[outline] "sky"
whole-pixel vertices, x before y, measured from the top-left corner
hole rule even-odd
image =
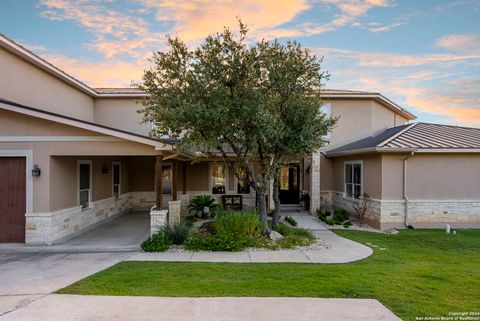
[[[236,30],[238,16],[248,25],[251,43],[263,38],[270,39],[277,38],[281,41],[296,40],[320,57],[324,57],[323,68],[331,74],[325,88],[359,90],[379,92],[415,114],[420,121],[467,126],[480,127],[480,0],[204,0],[0,0],[0,33],[18,42],[71,75],[92,87],[128,87],[135,81],[139,81],[153,51],[166,50],[166,35],[178,36],[194,48],[209,34],[222,30],[226,26]]]

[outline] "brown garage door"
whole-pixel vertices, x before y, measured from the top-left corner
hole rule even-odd
[[[19,157],[0,157],[0,243],[8,243],[25,242],[25,223],[26,201],[26,162],[25,158]]]

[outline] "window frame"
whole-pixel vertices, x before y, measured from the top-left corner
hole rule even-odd
[[[209,193],[213,195],[227,195],[228,191],[229,183],[228,178],[229,174],[228,171],[228,167],[225,163],[221,162],[210,162],[209,165]],[[225,192],[223,193],[213,193],[213,185],[214,187],[213,180],[213,166],[216,165],[220,165],[224,167],[224,180]]]
[[[117,200],[119,199],[121,194],[122,194],[121,190],[122,182],[121,176],[122,172],[122,165],[120,161],[112,161],[112,196],[116,197],[116,201]],[[115,166],[118,165],[119,167],[119,180],[118,184],[115,184],[114,180]],[[115,195],[115,185],[118,185],[118,195]]]
[[[93,164],[92,160],[77,160],[77,206],[81,206],[80,201],[80,192],[89,190],[88,191],[88,206],[84,207],[82,207],[82,210],[87,210],[91,208],[92,206],[92,195],[93,179],[92,181]],[[80,165],[83,165],[81,164],[85,164],[89,165],[89,189],[80,189]]]
[[[364,169],[363,160],[354,160],[352,161],[344,161],[343,170],[343,194],[344,198],[352,199],[356,200],[361,198],[364,192]],[[360,165],[360,184],[354,183],[354,165]],[[352,173],[351,171],[352,178],[352,182],[350,183],[346,183],[347,165],[352,165]],[[360,185],[360,194],[358,198],[354,196],[354,189],[355,185]],[[351,196],[348,195],[347,190],[347,184],[350,184],[352,185]]]

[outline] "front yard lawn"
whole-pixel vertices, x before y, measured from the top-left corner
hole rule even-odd
[[[378,299],[396,314],[406,320],[413,320],[417,317],[434,316],[448,316],[448,312],[480,311],[480,231],[469,230],[459,231],[455,235],[436,230],[405,230],[396,235],[349,231],[335,231],[342,236],[366,244],[374,244],[374,255],[364,260],[349,264],[252,264],[230,263],[199,263],[123,262],[58,291],[65,294],[110,295],[207,297],[212,296],[229,296],[274,297],[279,296],[298,297],[371,298]]]

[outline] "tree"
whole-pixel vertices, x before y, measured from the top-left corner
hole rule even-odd
[[[239,21],[240,32],[238,38],[226,27],[223,32],[208,36],[197,49],[191,51],[181,39],[168,37],[169,50],[165,52],[155,52],[152,60],[153,66],[144,72],[143,80],[139,87],[148,94],[141,111],[145,122],[156,122],[154,135],[169,135],[180,140],[179,148],[185,150],[196,150],[199,157],[221,157],[238,178],[251,186],[259,197],[258,206],[264,234],[268,233],[266,206],[266,196],[271,182],[286,157],[296,152],[298,157],[306,156],[322,144],[321,137],[331,122],[318,110],[322,103],[320,91],[326,76],[321,70],[321,60],[295,42],[288,42],[285,46],[276,41],[261,41],[250,47],[246,44],[247,27]]]

